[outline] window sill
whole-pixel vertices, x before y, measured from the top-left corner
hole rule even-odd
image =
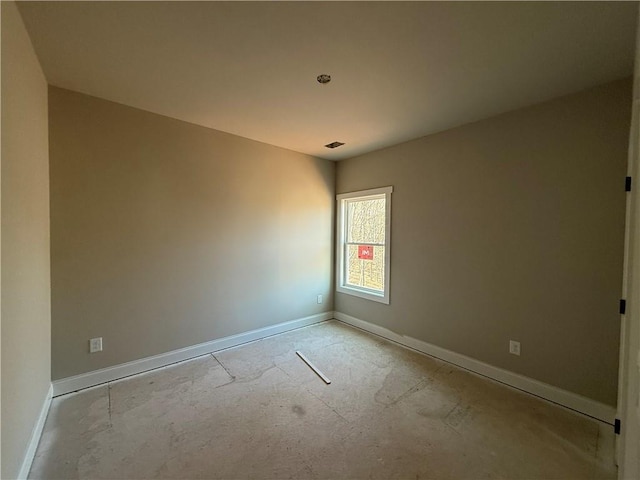
[[[381,293],[380,294],[369,291],[347,286],[338,286],[336,289],[337,292],[342,293],[349,295],[358,297],[384,304],[389,304],[389,295]]]

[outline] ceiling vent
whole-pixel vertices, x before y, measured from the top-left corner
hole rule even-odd
[[[322,84],[326,84],[330,82],[331,80],[331,76],[327,74],[321,74],[317,76],[317,79],[318,83]]]
[[[333,142],[326,145],[324,146],[331,149],[333,149],[339,147],[343,145],[344,145],[344,143],[336,141]]]

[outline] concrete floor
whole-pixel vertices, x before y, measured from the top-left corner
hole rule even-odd
[[[447,364],[333,321],[308,327],[137,376],[54,399],[29,478],[108,478],[112,479],[175,478],[329,479],[352,478],[406,479],[555,478],[560,479],[615,478],[612,427]],[[333,381],[327,386],[294,354],[300,350]]]

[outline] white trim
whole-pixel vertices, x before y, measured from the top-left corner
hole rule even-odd
[[[390,263],[391,241],[391,195],[393,191],[392,185],[368,190],[345,193],[336,195],[337,209],[336,234],[336,291],[342,293],[386,304],[390,304]],[[358,287],[346,284],[344,276],[345,264],[345,234],[344,223],[346,204],[346,200],[354,201],[370,199],[374,197],[385,198],[385,234],[384,285],[382,293],[362,287]]]
[[[50,407],[53,394],[53,386],[50,384],[37,421],[33,428],[32,432],[23,460],[21,467],[18,474],[18,479],[27,479],[29,473],[36,453],[37,449],[44,427],[45,423]]]
[[[432,356],[526,392],[610,424],[614,423],[616,409],[613,407],[522,375],[488,364],[467,356],[442,348],[414,338],[398,334],[385,328],[339,312],[335,312],[334,318],[344,323],[382,337],[422,353]]]
[[[58,380],[53,382],[53,395],[57,396],[94,386],[182,361],[246,343],[295,329],[332,319],[334,313],[330,311],[238,334],[217,339],[207,342],[149,357]]]
[[[363,199],[370,196],[375,195],[387,195],[393,192],[393,186],[386,186],[367,190],[348,192],[336,195],[337,200],[350,199]]]

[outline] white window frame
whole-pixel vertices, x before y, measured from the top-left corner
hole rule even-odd
[[[339,292],[367,299],[386,304],[390,304],[390,263],[391,241],[391,194],[393,190],[392,186],[378,188],[341,194],[336,196],[337,204],[336,243],[336,290]],[[372,289],[350,285],[346,283],[346,273],[345,262],[347,242],[345,225],[347,201],[374,199],[385,197],[385,247],[384,270],[384,289],[382,293]]]

